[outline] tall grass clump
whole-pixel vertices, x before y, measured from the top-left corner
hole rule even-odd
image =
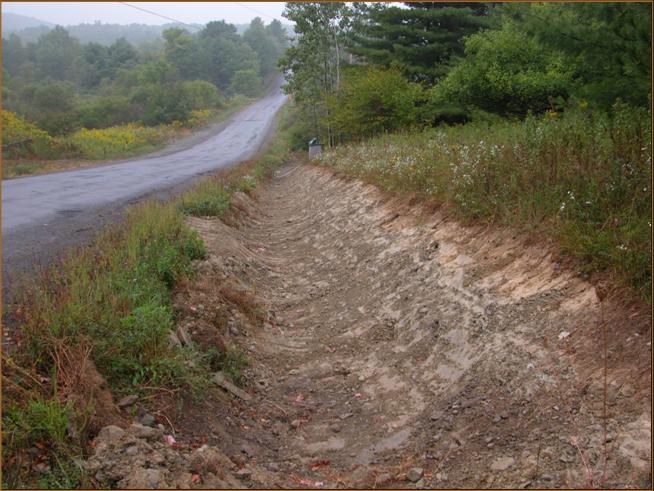
[[[531,231],[543,231],[557,238],[563,250],[579,258],[586,272],[611,270],[650,300],[651,274],[651,123],[649,111],[617,103],[609,114],[578,108],[561,113],[549,112],[542,116],[529,116],[523,121],[499,121],[492,124],[471,124],[380,136],[364,143],[335,148],[323,154],[319,162],[349,174],[363,178],[389,191],[401,193],[414,193],[444,205],[453,214],[464,219],[517,225]]]
[[[25,316],[20,319],[22,332],[25,337],[25,354],[43,371],[49,371],[51,362],[50,348],[56,340],[65,339],[71,344],[88,340],[93,344],[93,359],[98,369],[115,389],[123,391],[146,385],[165,386],[183,383],[186,372],[183,353],[169,342],[169,333],[174,324],[174,314],[170,302],[170,289],[180,277],[191,274],[191,261],[205,256],[204,247],[197,234],[183,223],[183,216],[171,206],[149,203],[129,210],[124,226],[111,228],[100,235],[90,247],[76,250],[67,257],[57,269],[49,272],[42,282],[43,287],[29,292],[22,301]]]

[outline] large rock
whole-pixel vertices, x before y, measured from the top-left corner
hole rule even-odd
[[[491,463],[490,469],[494,471],[504,471],[512,467],[515,463],[515,459],[511,457],[500,457]]]

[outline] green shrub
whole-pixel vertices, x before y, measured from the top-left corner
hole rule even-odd
[[[109,96],[105,97],[100,97],[79,107],[80,122],[83,127],[92,129],[105,128],[124,124],[133,121],[137,119],[130,103],[129,98],[122,96]]]
[[[347,137],[358,138],[409,127],[419,122],[419,112],[418,107],[424,100],[423,88],[418,84],[409,82],[397,68],[383,69],[369,66],[353,68],[344,73],[341,95],[331,101],[330,107],[332,123]]]
[[[472,35],[465,42],[465,58],[451,70],[443,80],[434,87],[432,98],[436,104],[449,104],[453,102],[466,106],[474,106],[483,110],[500,114],[524,116],[530,111],[540,113],[551,107],[555,99],[567,97],[573,86],[571,67],[566,66],[563,54],[549,49],[532,38],[514,29],[510,25],[506,25],[500,30],[491,30]]]
[[[217,180],[208,180],[198,185],[195,189],[184,194],[179,201],[178,208],[185,214],[195,216],[222,216],[229,207],[230,201],[230,195],[222,183]]]
[[[230,92],[234,94],[240,94],[251,97],[256,97],[261,93],[262,82],[257,70],[252,68],[252,69],[237,70],[234,74],[230,83]]]
[[[188,102],[190,109],[193,110],[215,108],[219,107],[223,105],[217,87],[211,83],[203,80],[195,80],[191,81],[186,81],[182,83],[182,87],[183,95]]]

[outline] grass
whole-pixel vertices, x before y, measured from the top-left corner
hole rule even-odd
[[[229,209],[230,195],[236,191],[251,191],[258,181],[270,175],[274,168],[284,162],[288,154],[286,121],[289,109],[285,107],[281,112],[278,136],[261,156],[203,181],[177,199],[165,204],[148,202],[129,208],[122,223],[107,227],[87,246],[74,249],[60,263],[41,273],[30,288],[21,292],[11,314],[21,334],[21,341],[13,354],[3,359],[3,486],[11,488],[19,486],[79,487],[86,479],[73,462],[82,456],[86,445],[88,412],[94,408],[69,402],[89,399],[70,397],[87,388],[79,387],[80,359],[87,356],[110,386],[114,396],[136,393],[152,395],[152,391],[165,390],[182,396],[201,392],[210,377],[211,357],[191,347],[181,347],[170,342],[170,334],[174,327],[176,314],[172,306],[172,290],[182,279],[194,276],[192,262],[205,256],[204,246],[198,235],[185,224],[185,215],[221,216]],[[219,355],[219,366],[237,383],[243,384],[243,368],[248,364],[245,355],[232,349]],[[44,450],[38,462],[29,452],[35,444]],[[46,465],[47,471],[38,472],[35,467],[39,463]]]
[[[350,175],[362,178],[392,192],[403,194],[411,193],[442,205],[455,217],[474,222],[501,223],[539,234],[543,233],[555,238],[563,251],[579,259],[583,272],[610,271],[651,303],[651,119],[648,110],[617,104],[610,114],[578,109],[559,114],[551,112],[541,117],[529,117],[524,121],[444,127],[417,132],[391,134],[324,152],[318,162]]]
[[[7,179],[17,177],[92,166],[102,161],[138,156],[158,150],[175,140],[188,135],[196,128],[224,121],[253,100],[243,96],[236,96],[220,111],[208,110],[192,111],[191,116],[184,124],[177,122],[171,124],[148,127],[133,123],[101,129],[80,129],[69,135],[56,138],[51,137],[41,130],[17,117],[13,113],[3,112],[4,122],[17,130],[3,135],[4,140],[32,138],[38,143],[31,146],[18,146],[3,154],[2,178]]]
[[[238,386],[242,386],[245,382],[245,377],[243,370],[249,365],[249,361],[243,352],[235,346],[231,346],[223,353],[219,354],[218,359],[218,366],[220,370]]]

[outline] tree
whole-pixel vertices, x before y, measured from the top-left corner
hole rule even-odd
[[[27,50],[23,45],[20,37],[13,33],[6,39],[2,37],[2,62],[3,68],[12,74],[17,74],[22,65],[27,61]]]
[[[351,11],[345,3],[330,3],[312,2],[292,3],[288,2],[283,15],[295,23],[295,30],[297,37],[295,44],[287,49],[279,64],[285,75],[287,84],[283,87],[286,92],[292,94],[297,102],[313,115],[315,133],[321,132],[319,120],[326,115],[326,139],[331,146],[335,143],[336,137],[329,123],[329,110],[326,104],[327,99],[336,95],[340,88],[340,76],[343,54],[343,42],[349,26]]]
[[[221,106],[220,94],[216,86],[209,82],[202,80],[194,80],[192,81],[186,81],[182,83],[182,87],[185,99],[187,100],[191,110],[213,108]]]
[[[274,71],[276,67],[277,61],[281,53],[281,47],[278,43],[277,39],[271,35],[265,27],[263,22],[259,17],[255,17],[251,22],[248,28],[243,35],[244,40],[258,56],[260,63],[260,73],[263,78]]]
[[[330,103],[333,122],[340,132],[353,138],[368,137],[386,131],[393,131],[411,126],[419,122],[419,108],[424,98],[423,88],[419,84],[408,81],[397,68],[385,69],[372,66],[365,67],[353,67],[345,72],[341,94]]]
[[[163,33],[163,37],[165,41],[165,59],[178,69],[182,78],[196,78],[199,74],[197,55],[198,47],[196,41],[186,30],[177,28],[166,29]]]
[[[285,30],[282,24],[279,20],[275,19],[265,28],[269,34],[275,39],[277,43],[282,49],[288,47],[288,38]]]
[[[197,61],[200,72],[198,77],[210,81],[220,89],[224,90],[228,88],[235,73],[239,70],[246,70],[251,69],[259,71],[259,60],[257,54],[249,45],[242,41],[234,26],[223,21],[208,23],[198,35],[199,46],[197,56]]]
[[[247,69],[245,70],[239,70],[235,72],[230,85],[230,91],[233,93],[237,93],[252,97],[259,95],[261,88],[261,79],[257,70],[253,69]]]
[[[491,30],[469,36],[465,45],[465,58],[449,72],[446,77],[434,88],[435,103],[446,103],[456,101],[466,106],[474,106],[487,111],[507,116],[511,115],[524,116],[528,111],[541,112],[551,107],[554,100],[558,98],[567,98],[573,85],[571,71],[560,53],[549,49],[534,39],[515,29],[507,23],[501,30]]]
[[[487,15],[488,7],[482,4],[458,3],[428,3],[408,3],[409,8],[373,6],[363,10],[366,18],[356,26],[352,33],[348,47],[352,53],[368,61],[387,67],[394,65],[402,67],[405,73],[414,80],[432,83],[446,74],[453,59],[463,54],[463,39],[488,25]]]
[[[605,109],[609,109],[618,98],[637,105],[648,105],[651,80],[651,5],[632,3],[590,3],[586,4],[508,4],[502,9],[508,19],[513,21],[515,27],[550,49],[566,54],[566,64],[572,68],[576,87],[573,95],[587,100]]]
[[[80,124],[87,128],[104,128],[126,123],[134,120],[135,116],[128,97],[122,96],[108,96],[98,98],[92,102],[82,105],[79,110],[80,116],[79,115]]]
[[[76,109],[76,100],[74,88],[70,83],[58,82],[35,84],[24,87],[19,96],[21,100],[21,106],[28,117],[46,131],[52,134],[63,134],[72,131],[78,127],[78,117]]]
[[[45,78],[50,78],[61,81],[68,80],[72,80],[76,77],[73,69],[76,61],[80,53],[80,48],[77,40],[69,36],[69,34],[62,26],[57,26],[38,40],[35,53],[37,68],[40,75]]]
[[[81,64],[79,71],[79,80],[82,87],[89,89],[97,87],[102,79],[110,76],[110,70],[108,64],[108,49],[104,46],[98,43],[88,43],[82,47]]]

